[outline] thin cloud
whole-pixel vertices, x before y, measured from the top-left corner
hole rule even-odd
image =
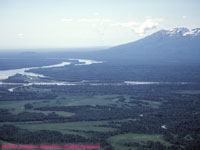
[[[162,19],[153,19],[149,17],[147,17],[145,21],[141,23],[142,22],[120,22],[109,24],[112,26],[117,26],[129,28],[130,30],[134,30],[133,31],[141,36],[142,36],[148,31],[154,29],[158,27],[160,22],[164,20]]]
[[[94,12],[93,15],[95,16],[99,16],[101,14],[98,12]]]
[[[141,36],[143,36],[149,31],[158,28],[159,24],[165,19],[157,18],[153,18],[149,16],[147,16],[144,22],[137,22],[133,21],[127,22],[116,22],[112,20],[108,19],[100,18],[81,18],[74,21],[81,23],[86,23],[91,24],[95,27],[97,26],[95,25],[108,26],[113,26],[127,28]],[[60,20],[63,22],[71,22],[74,20],[70,19],[68,19],[64,18]],[[96,15],[98,14],[96,11]]]
[[[123,23],[117,22],[119,23],[112,23],[111,26],[117,26],[126,27],[130,27],[130,28],[134,26],[137,26],[139,24],[135,22],[129,22]]]
[[[135,32],[139,34],[141,36],[143,36],[147,31],[157,28],[159,24],[159,22],[155,20],[151,19],[146,19],[146,21],[141,24],[140,25],[139,27],[135,28]]]
[[[78,22],[92,23],[98,22],[101,23],[109,22],[112,20],[108,19],[104,19],[92,18],[93,19],[85,18],[81,18],[83,19],[79,19]]]
[[[24,38],[24,34],[22,33],[18,33],[17,36],[17,38],[22,39]]]
[[[70,19],[63,18],[62,17],[61,22],[72,22],[74,20]]]
[[[188,17],[186,16],[182,16],[182,19],[186,19]]]

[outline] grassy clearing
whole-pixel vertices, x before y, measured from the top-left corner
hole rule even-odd
[[[64,134],[70,134],[79,135],[85,137],[93,137],[93,134],[88,132],[94,131],[92,132],[98,132],[103,133],[108,132],[112,132],[118,130],[115,128],[109,127],[109,124],[113,122],[114,122],[117,124],[118,122],[120,127],[120,123],[125,122],[130,120],[137,121],[134,119],[129,118],[131,119],[114,120],[110,121],[84,121],[76,122],[58,123],[47,123],[40,121],[19,122],[2,122],[1,121],[0,126],[3,125],[7,124],[16,126],[20,128],[29,130],[29,131],[48,130],[54,131],[58,131]]]
[[[200,90],[180,90],[175,92],[178,94],[182,94],[195,95],[199,95],[200,94]]]
[[[24,108],[24,104],[29,103],[31,103],[34,107],[35,108],[42,107],[61,106],[74,106],[93,105],[107,105],[105,106],[112,105],[118,105],[118,100],[115,95],[96,96],[88,97],[90,96],[67,96],[63,94],[63,95],[60,96],[53,100],[26,100],[20,101],[22,100],[12,101],[0,101],[0,109],[9,109],[13,114],[17,114],[26,110]],[[73,113],[56,111],[56,113],[62,116],[68,117],[72,115],[73,115]],[[52,111],[41,111],[31,110],[27,110],[25,111],[35,112],[41,112],[45,114],[47,114],[51,112]]]
[[[16,114],[20,113],[20,112],[24,111],[24,104],[28,103],[32,103],[35,101],[32,101],[28,100],[30,101],[25,100],[23,101],[0,101],[0,109],[9,109],[11,113]]]
[[[0,140],[0,145],[14,145],[14,144],[6,141]],[[1,146],[0,148],[1,150]]]
[[[50,123],[44,124],[46,123],[38,124],[22,124],[18,126],[20,127],[31,130],[45,130],[43,129],[50,130],[55,130],[59,131],[63,133],[67,132],[67,130],[73,130],[86,131],[90,131],[105,132],[112,131],[116,130],[114,128],[102,127],[98,127],[98,125],[106,125],[109,123],[106,121],[85,121],[81,122],[77,122],[61,123]],[[19,125],[17,124],[16,124],[17,126]]]
[[[90,143],[86,142],[82,143],[62,143],[64,144],[57,143],[51,144],[45,143],[37,144],[25,144],[15,143],[11,143],[6,141],[0,140],[0,145],[0,150],[4,150],[3,149],[1,146],[4,145],[19,145],[23,146],[30,145],[35,146],[37,145],[39,147],[42,145],[46,145],[51,146],[55,145],[56,146],[62,146],[62,148],[56,149],[55,147],[54,150],[65,150],[68,148],[64,148],[65,145],[85,145],[89,146],[94,145],[92,146],[97,146],[100,144],[98,143]],[[31,149],[31,150],[42,150],[37,148],[34,149],[35,148]],[[24,149],[26,150],[30,150],[30,149]],[[7,148],[6,150],[8,150]],[[12,148],[11,150],[13,150]]]
[[[161,101],[146,100],[142,100],[138,99],[140,100],[137,99],[127,98],[127,100],[125,101],[129,102],[133,102],[128,104],[128,105],[135,106],[137,106],[139,102],[142,102],[140,105],[153,108],[154,109],[158,109],[162,103]]]
[[[162,103],[157,101],[144,100],[140,100],[149,104],[144,106],[148,106],[155,109],[158,109]]]
[[[83,121],[81,122],[77,122],[59,123],[52,123],[34,122],[20,122],[10,123],[12,122],[6,123],[0,123],[0,125],[7,124],[12,124],[19,127],[23,129],[27,129],[31,131],[44,130],[51,130],[58,131],[64,134],[77,134],[82,136],[86,136],[87,134],[83,132],[91,131],[100,132],[111,132],[116,130],[115,128],[107,127],[100,127],[100,125],[107,125],[110,123],[107,121]]]
[[[0,109],[9,109],[11,113],[15,114],[19,114],[18,113],[26,111],[26,112],[30,112],[45,113],[43,114],[47,115],[52,112],[54,111],[47,111],[31,110],[25,110],[24,108],[24,104],[30,103],[34,105],[39,107],[40,105],[40,107],[45,105],[54,106],[52,102],[51,101],[45,102],[47,101],[39,101],[35,100],[31,101],[23,100],[25,101],[0,101]],[[56,115],[57,114],[64,117],[69,117],[75,114],[73,113],[61,111],[56,111]]]
[[[58,115],[64,117],[70,117],[74,115],[74,113],[62,111],[47,111],[33,110],[26,110],[26,112],[31,112],[42,113],[46,115],[48,115],[50,113],[54,112]]]
[[[129,143],[138,143],[142,145],[146,144],[147,141],[159,142],[166,146],[168,146],[171,144],[167,142],[163,139],[163,136],[159,134],[155,135],[143,134],[134,134],[130,133],[128,134],[122,134],[110,137],[107,141],[116,149],[114,150],[126,150],[132,148],[132,149],[136,149],[138,148],[134,146],[130,147],[129,147],[124,144]]]
[[[64,96],[60,96],[56,98],[56,101],[54,101],[55,105],[60,106],[72,106],[89,105],[111,105],[116,104],[116,102],[118,99],[113,95],[97,96],[91,96],[93,97],[87,96],[68,96],[62,95]]]

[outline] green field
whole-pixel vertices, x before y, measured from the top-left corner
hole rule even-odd
[[[110,137],[107,141],[116,149],[114,150],[129,150],[131,147],[132,149],[130,150],[134,149],[137,149],[137,145],[133,145],[136,143],[140,143],[138,144],[144,145],[148,142],[147,141],[159,142],[164,145],[167,146],[168,146],[171,144],[169,143],[164,140],[163,139],[162,135],[158,134],[157,135],[153,134],[152,135],[148,134],[135,134],[129,133],[127,134],[122,134]]]
[[[37,113],[41,112],[45,114],[46,115],[52,112],[53,111],[47,111],[31,110],[25,110],[24,107],[25,104],[30,103],[36,106],[42,105],[42,103],[45,107],[47,105],[51,106],[53,106],[53,103],[52,104],[50,103],[54,101],[47,102],[49,103],[47,103],[44,101],[39,101],[35,100],[29,101],[25,100],[23,101],[0,101],[0,109],[9,109],[11,113],[16,114],[18,114],[22,112],[39,112]],[[64,117],[69,117],[75,114],[73,114],[73,113],[61,111],[57,111],[56,114],[57,114]]]
[[[130,96],[125,95],[121,96],[124,100],[120,102],[120,95],[106,95],[84,96],[67,96],[63,93],[54,99],[48,100],[49,99],[43,100],[30,100],[4,101],[0,101],[0,109],[8,109],[11,113],[16,114],[23,112],[31,112],[42,113],[46,115],[50,113],[54,112],[58,115],[64,117],[70,117],[76,114],[64,111],[43,111],[31,109],[27,110],[24,107],[25,104],[29,103],[33,105],[33,108],[45,107],[58,106],[80,106],[89,105],[93,106],[97,105],[123,107],[136,106],[138,105],[130,102],[139,101],[130,98]],[[56,123],[52,123],[39,121],[19,122],[4,122],[0,123],[0,125],[6,124],[10,124],[14,125],[23,129],[27,129],[31,131],[42,130],[47,130],[58,131],[64,134],[74,134],[84,136],[90,136],[89,132],[98,132],[102,133],[109,132],[113,132],[118,130],[109,126],[109,120],[107,121],[82,121],[74,122]],[[141,100],[141,102],[146,102],[145,106],[148,106],[152,108],[158,108],[161,102],[157,102],[145,100]],[[24,87],[16,89],[23,92],[23,90],[28,91],[32,90],[34,91],[41,92],[39,89],[31,87]],[[113,120],[111,121],[116,121],[116,125],[120,125],[120,123],[132,120],[133,121],[137,121],[131,117],[130,119]],[[43,89],[42,92],[48,92],[48,89]]]
[[[181,94],[194,95],[200,95],[200,90],[179,90],[181,91],[177,91],[176,93]]]
[[[118,95],[107,95],[87,96],[67,96],[64,94],[60,94],[57,98],[49,100],[27,100],[7,101],[0,101],[0,109],[9,109],[13,114],[17,114],[24,111],[33,112],[41,112],[45,114],[51,113],[53,111],[46,111],[30,110],[26,110],[24,109],[24,105],[28,103],[32,104],[34,107],[35,108],[42,107],[61,106],[80,106],[89,105],[93,106],[97,105],[114,106],[120,107],[137,106],[137,104],[131,103],[130,102],[138,101],[139,100],[130,99],[129,96],[123,96],[125,100],[122,102],[123,101],[119,101]],[[153,108],[159,108],[159,107],[161,104],[161,102],[152,101],[148,100],[141,100],[139,101],[147,103],[145,105],[143,104],[141,105],[147,106]],[[61,115],[59,116],[69,117],[75,114],[68,112],[57,111],[56,114]],[[28,87],[29,91],[31,89],[37,90],[39,89]],[[48,91],[48,89],[45,89],[45,91]]]
[[[99,125],[108,125],[108,121],[83,121],[81,122],[77,122],[59,123],[15,123],[15,125],[20,127],[21,128],[22,128],[34,131],[37,130],[56,130],[61,132],[62,133],[69,133],[67,132],[75,130],[80,131],[88,131],[105,132],[113,131],[116,129],[112,128],[104,127],[99,127]]]

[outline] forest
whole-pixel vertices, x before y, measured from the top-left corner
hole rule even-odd
[[[35,85],[16,88],[14,92],[8,92],[9,85],[1,86],[0,111],[0,135],[1,143],[7,142],[15,144],[42,144],[46,143],[53,144],[68,144],[72,143],[76,144],[80,143],[82,144],[89,143],[92,145],[100,145],[104,150],[119,149],[134,149],[138,150],[143,149],[148,150],[198,150],[200,141],[200,103],[199,99],[200,93],[200,84],[167,84],[145,85],[111,85],[77,85],[73,86],[39,85]],[[129,140],[137,135],[138,139]],[[120,142],[116,142],[120,139],[125,139]]]

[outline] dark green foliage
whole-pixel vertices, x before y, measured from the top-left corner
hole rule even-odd
[[[36,92],[32,91],[31,92],[29,91],[23,92],[25,91],[16,91],[12,92],[6,91],[0,91],[0,101],[15,101],[20,99],[21,100],[33,100],[52,99],[56,98],[56,95],[53,93]]]
[[[28,110],[33,108],[33,105],[29,103],[28,103],[24,105],[24,107],[27,111]]]
[[[94,106],[87,105],[83,106],[61,106],[47,107],[43,107],[37,108],[34,110],[47,111],[63,111],[75,113],[75,115],[67,120],[70,121],[84,121],[101,120],[120,119],[124,119],[137,117],[139,112],[140,112],[140,108],[136,107],[129,108],[125,108],[110,106],[104,106],[98,105]],[[146,112],[147,111],[151,109],[146,108]]]
[[[4,112],[0,114],[0,122],[14,122],[31,121],[37,121],[54,120],[62,120],[65,118],[63,117],[62,117],[54,113],[51,113],[47,115],[42,114],[44,113],[28,112],[22,112],[16,115],[15,114],[11,114],[9,111],[0,109],[1,112]]]
[[[56,143],[62,143],[79,142],[85,142],[88,140],[78,135],[63,134],[57,131],[42,130],[34,132],[29,131],[27,130],[21,129],[12,125],[4,125],[0,127],[0,139],[3,140],[12,142],[17,143],[28,144],[32,144],[51,143],[55,143],[56,140]]]
[[[102,64],[97,64],[81,66],[77,66],[71,65],[64,67],[60,69],[53,69],[49,68],[45,69],[32,69],[31,72],[42,74],[54,78],[55,80],[68,81],[78,81],[87,80],[104,82],[109,83],[114,82],[133,81],[131,80],[138,81],[145,81],[172,82],[200,82],[200,69],[199,65],[171,65],[167,64],[161,65],[149,65],[138,64],[140,65],[134,64],[124,64],[123,60],[121,60],[121,64],[119,66],[118,62],[106,62]]]

